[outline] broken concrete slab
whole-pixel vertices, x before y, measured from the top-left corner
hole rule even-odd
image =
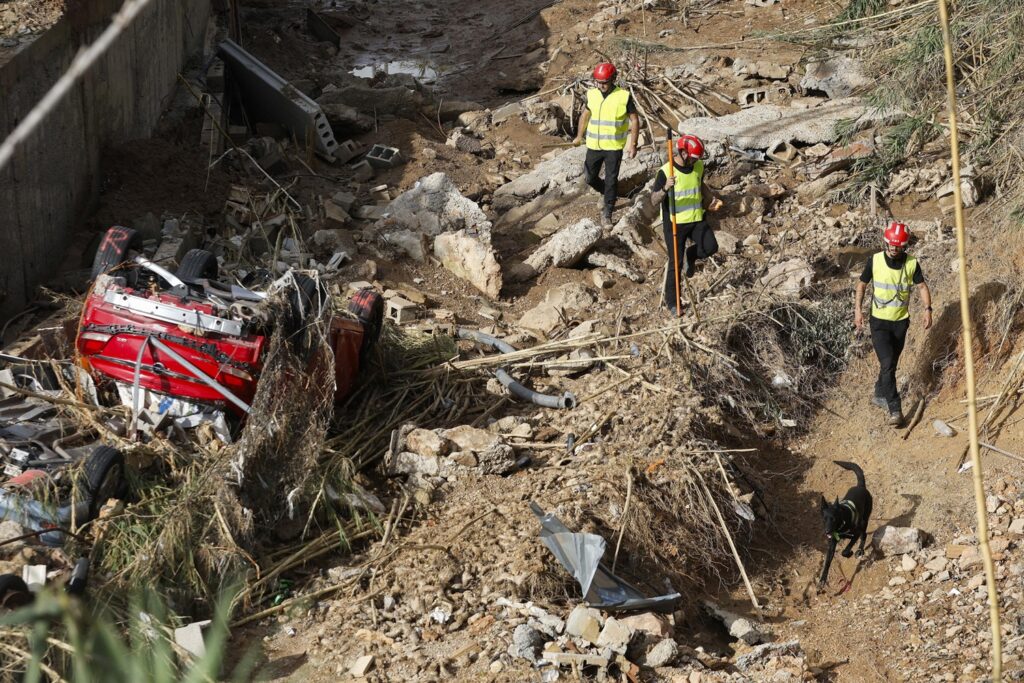
[[[368,115],[390,115],[402,118],[415,119],[419,117],[421,108],[424,106],[425,100],[422,94],[416,90],[404,86],[384,87],[377,88],[361,83],[348,83],[337,88],[326,90],[321,99],[330,94],[330,101],[344,104]]]
[[[804,258],[794,258],[771,266],[768,271],[759,281],[761,285],[779,295],[786,297],[798,297],[813,283],[815,272]]]
[[[586,155],[586,148],[581,146],[568,149],[552,159],[540,163],[531,171],[498,188],[494,194],[494,206],[496,210],[505,211],[528,201],[539,195],[557,188],[568,194],[573,194],[584,190],[591,191],[580,183],[583,176],[583,162]],[[633,159],[623,159],[619,174],[619,193],[624,194],[641,182],[645,181],[662,163],[658,151],[646,151],[639,154]]]
[[[374,655],[364,655],[355,660],[349,670],[349,674],[356,678],[363,678],[373,667],[375,659],[374,660]]]
[[[851,123],[857,129],[891,118],[892,114],[870,109],[857,97],[832,101],[823,100],[819,106],[807,109],[792,106],[766,105],[754,106],[735,113],[717,117],[694,117],[678,123],[678,128],[698,136],[707,143],[715,143],[721,147],[728,144],[744,149],[765,150],[780,140],[792,143],[813,144],[832,141],[837,138],[842,126],[847,126]]]
[[[766,641],[771,635],[759,628],[748,618],[730,611],[710,602],[705,601],[704,605],[707,610],[724,624],[731,636],[744,642],[749,645],[756,645]]]
[[[602,618],[598,610],[581,605],[577,605],[570,614],[566,621],[566,633],[572,636],[579,637],[595,645],[601,632]]]
[[[819,198],[845,181],[849,176],[847,172],[841,171],[815,180],[803,183],[797,187],[797,195],[800,200],[804,202],[810,202]]]
[[[496,253],[489,241],[489,231],[485,242],[482,235],[472,235],[466,229],[455,232],[440,234],[434,240],[434,255],[447,270],[468,282],[492,299],[496,299],[499,295],[503,284],[501,267],[497,260]]]
[[[820,61],[814,61],[807,64],[806,72],[800,83],[801,89],[806,93],[822,92],[832,99],[846,98],[856,94],[872,84],[873,80],[869,77],[860,61],[849,57],[840,56]]]
[[[622,258],[612,254],[602,253],[590,253],[587,257],[587,263],[599,267],[604,268],[613,273],[619,274],[636,283],[640,283],[644,282],[645,278],[643,274],[631,266]],[[721,252],[721,241],[719,241],[720,249]]]
[[[316,101],[321,108],[331,125],[338,134],[356,132],[367,132],[373,128],[373,121],[372,117],[364,114],[341,100],[338,90],[331,90],[321,95]]]
[[[837,171],[850,168],[856,161],[870,157],[876,152],[876,146],[873,137],[868,137],[830,151],[808,169],[808,175],[813,179],[820,178]]]
[[[545,301],[527,311],[520,319],[518,325],[525,329],[534,331],[547,336],[562,323],[564,318],[569,317],[586,309],[592,305],[594,301],[593,295],[580,283],[568,283],[557,288],[548,290]]]
[[[316,153],[332,162],[337,144],[329,123],[319,105],[237,44],[230,40],[225,40],[219,46],[218,53],[224,60],[233,79],[240,87],[248,115],[254,120],[280,123],[289,129],[298,140],[312,140]]]
[[[597,641],[596,644],[599,648],[607,648],[618,654],[625,654],[633,635],[633,631],[620,620],[614,617],[609,617],[605,622]]]
[[[598,224],[589,218],[585,218],[558,231],[545,244],[536,249],[524,262],[538,273],[550,267],[571,267],[577,265],[597,242],[601,238],[602,230]]]
[[[436,457],[447,455],[451,450],[452,445],[450,441],[433,430],[421,429],[417,428],[412,430],[406,437],[405,448],[420,455]]]

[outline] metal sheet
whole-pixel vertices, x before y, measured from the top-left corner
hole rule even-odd
[[[191,309],[182,308],[113,290],[106,290],[103,298],[106,303],[158,320],[179,325],[183,325],[205,331],[235,336],[240,336],[244,333],[240,322],[222,318]]]
[[[231,40],[225,40],[220,44],[218,52],[228,66],[230,77],[239,85],[249,117],[255,121],[276,122],[286,127],[303,146],[308,139],[312,142],[317,153],[329,161],[335,161],[334,153],[338,146],[328,122],[319,105]]]
[[[611,612],[646,610],[671,612],[681,599],[681,594],[674,593],[648,598],[636,587],[612,573],[610,569],[600,562],[606,546],[604,539],[597,535],[571,532],[553,513],[546,513],[536,503],[531,502],[530,507],[542,525],[540,536],[543,543],[580,584],[584,598],[591,606]]]

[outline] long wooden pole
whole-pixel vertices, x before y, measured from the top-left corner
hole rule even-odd
[[[1002,654],[1000,617],[994,565],[989,544],[986,503],[978,434],[976,387],[975,383],[964,222],[961,188],[957,111],[952,44],[947,0],[937,0],[943,38],[950,131],[954,194],[955,223],[959,264],[959,287],[967,398],[969,446],[973,467],[973,479],[977,520],[977,536],[986,575],[992,640],[992,681],[1001,681]]]
[[[675,211],[674,154],[673,150],[672,131],[668,128],[667,135],[667,146],[669,175],[667,180],[668,188],[668,209],[670,213],[672,226],[674,265],[674,272],[676,315],[678,317],[682,316],[681,305],[680,278],[680,268],[677,229],[677,222]]]

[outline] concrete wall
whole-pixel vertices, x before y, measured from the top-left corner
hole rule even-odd
[[[52,274],[61,261],[72,229],[91,210],[99,190],[101,148],[111,144],[149,136],[175,87],[176,76],[185,60],[202,46],[211,0],[154,0],[21,146],[8,166],[0,170],[0,323],[22,308],[38,284]],[[66,69],[79,49],[93,41],[107,26],[112,15],[122,6],[122,0],[92,0],[69,4],[79,7],[0,68],[0,139],[5,138]]]

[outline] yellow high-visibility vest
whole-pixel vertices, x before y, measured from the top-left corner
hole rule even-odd
[[[587,105],[590,112],[590,118],[586,133],[586,147],[595,150],[621,150],[625,148],[629,126],[627,107],[630,93],[626,90],[616,87],[605,97],[598,88],[593,88],[587,91]]]
[[[674,169],[674,205],[672,209],[675,214],[677,223],[686,223],[697,222],[703,219],[704,211],[702,204],[701,186],[704,169],[702,160],[696,160],[691,173],[682,173],[678,169]],[[670,161],[661,168],[666,178],[666,184],[670,176]]]
[[[878,252],[873,257],[872,265],[873,293],[871,315],[879,320],[898,321],[909,318],[909,299],[915,273],[917,269],[917,261],[914,257],[907,255],[901,269],[892,269],[887,265],[883,252]]]

